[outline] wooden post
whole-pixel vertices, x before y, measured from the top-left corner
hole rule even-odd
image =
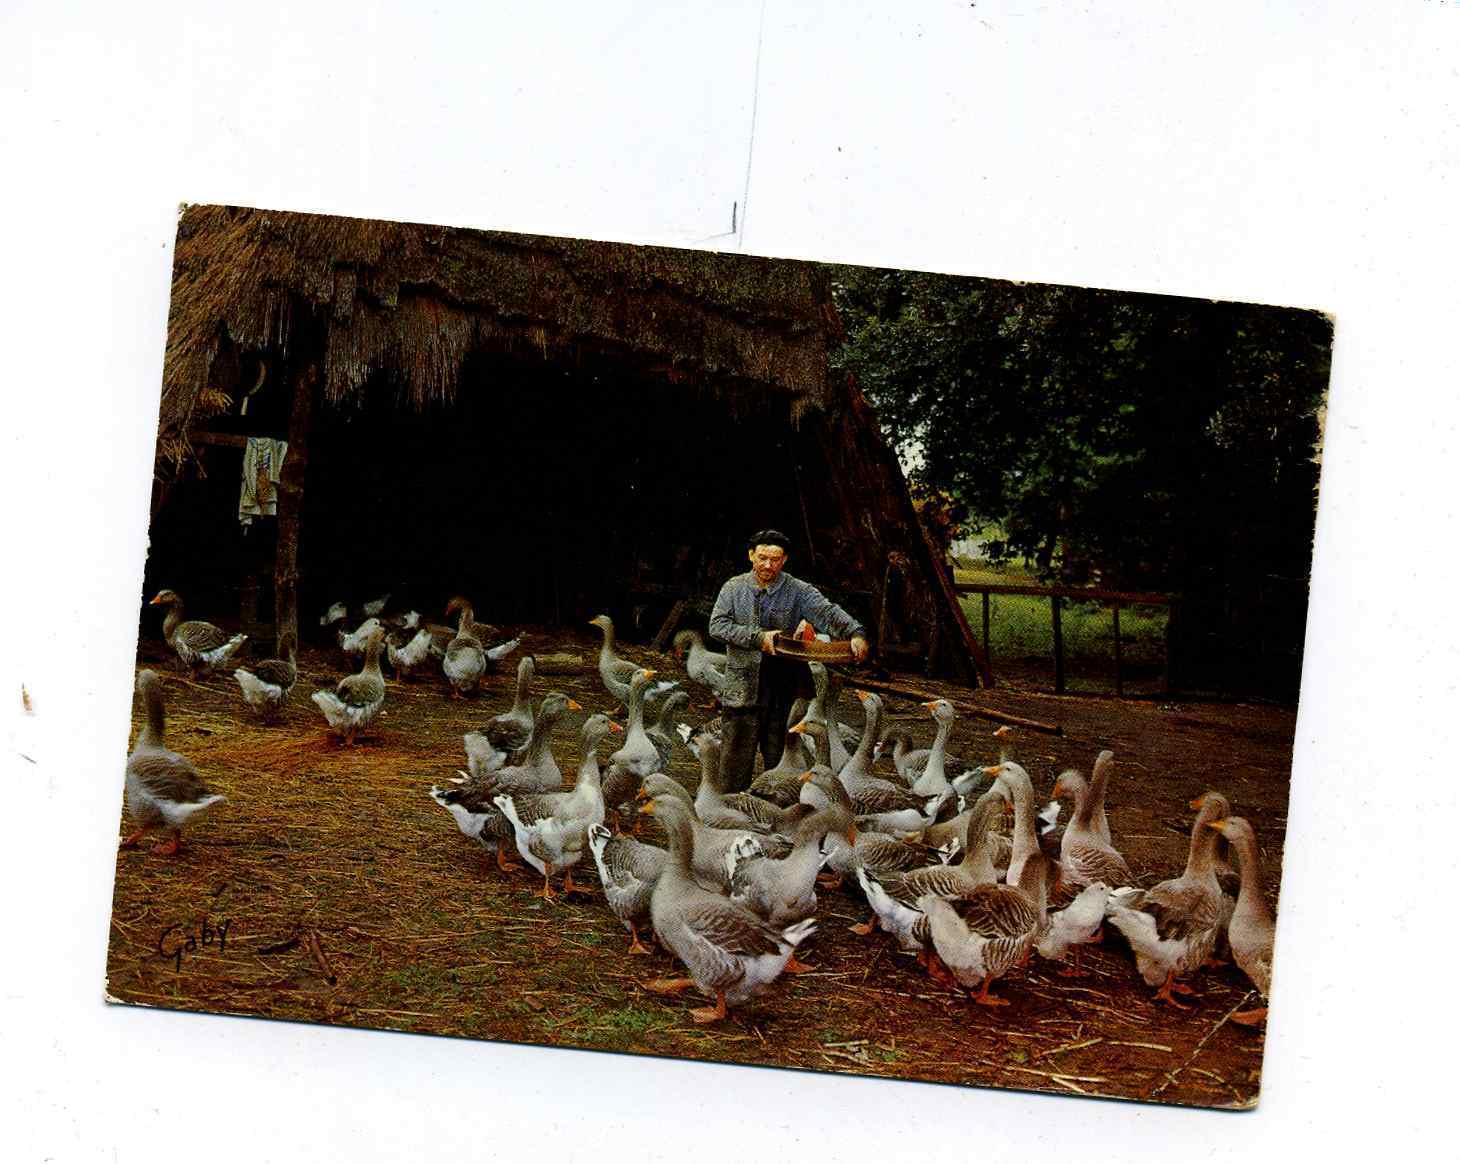
[[[685,599],[681,598],[674,602],[669,612],[652,641],[650,649],[656,652],[663,651],[680,620],[687,604]]]
[[[941,631],[942,625],[941,620],[934,618],[931,623],[930,638],[926,655],[924,674],[928,677],[933,677],[935,670],[935,661],[942,645],[941,640]]]
[[[317,365],[311,363],[296,374],[288,430],[288,449],[280,472],[277,507],[277,543],[274,574],[275,586],[275,638],[287,631],[293,632],[298,642],[298,551],[314,387],[318,372]]]
[[[259,645],[259,615],[260,576],[256,568],[250,568],[244,575],[240,596],[240,605],[239,620],[241,630],[248,635],[254,644]]]
[[[985,590],[982,593],[982,627],[983,647],[987,662],[991,669],[992,660],[990,638],[990,603],[991,599],[989,591]]]
[[[1055,694],[1064,694],[1065,687],[1064,651],[1061,618],[1061,598],[1056,595],[1050,598],[1052,619],[1053,647],[1055,670]]]
[[[890,601],[894,575],[894,555],[889,555],[884,574],[875,636],[875,640],[880,650],[892,645]]]
[[[1172,692],[1171,651],[1171,633],[1173,621],[1178,617],[1177,603],[1174,599],[1167,604],[1167,627],[1164,639],[1162,686],[1162,693],[1169,696]]]
[[[1122,656],[1122,643],[1120,625],[1120,602],[1114,602],[1111,607],[1112,612],[1114,643],[1115,673],[1115,689],[1117,697],[1123,697]]]

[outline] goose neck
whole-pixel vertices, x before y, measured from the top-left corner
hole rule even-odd
[[[165,726],[165,717],[164,700],[159,681],[154,679],[144,686],[144,698],[146,713],[146,722],[138,746],[160,748],[164,746]]]

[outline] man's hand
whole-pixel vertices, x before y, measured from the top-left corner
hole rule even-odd
[[[869,646],[866,639],[861,636],[854,636],[850,641],[850,646],[854,660],[859,663],[865,661],[869,652]]]
[[[761,650],[767,654],[772,654],[774,649],[774,639],[777,632],[773,630],[769,630],[764,632],[761,643]]]

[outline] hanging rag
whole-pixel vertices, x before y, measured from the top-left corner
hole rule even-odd
[[[255,517],[277,515],[277,487],[283,462],[287,451],[287,441],[265,437],[249,437],[244,452],[239,510],[239,521],[246,527],[252,524]]]

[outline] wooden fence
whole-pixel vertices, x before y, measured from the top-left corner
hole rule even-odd
[[[1168,594],[1022,584],[998,584],[959,582],[953,586],[958,595],[982,595],[981,639],[990,674],[996,671],[990,632],[991,595],[1006,595],[1042,598],[1048,601],[1051,632],[1055,692],[1062,695],[1066,690],[1066,662],[1061,610],[1065,602],[1099,603],[1110,611],[1114,690],[1118,697],[1124,694],[1123,655],[1120,615],[1123,606],[1136,605],[1174,607],[1179,597]],[[1170,691],[1169,661],[1162,678],[1162,691]]]

